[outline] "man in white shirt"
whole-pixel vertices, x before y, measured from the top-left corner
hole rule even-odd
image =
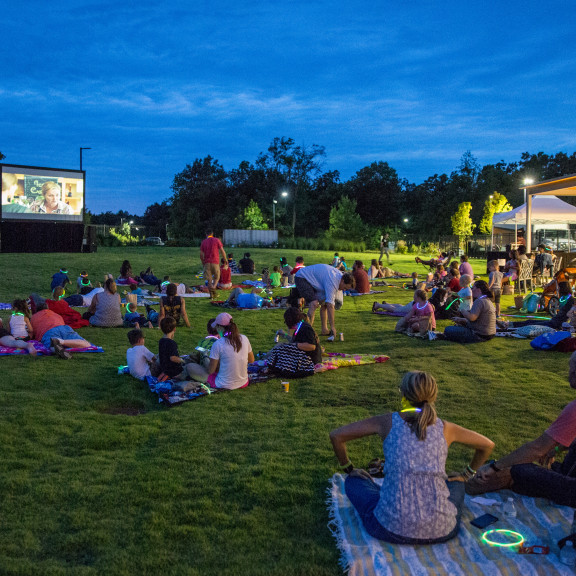
[[[309,307],[308,312],[308,321],[313,326],[316,310],[320,305],[320,311],[322,330],[322,335],[328,335],[328,341],[333,341],[336,333],[335,318],[335,308],[340,308],[342,304],[342,291],[352,289],[356,286],[352,273],[344,273],[326,264],[316,264],[300,269],[295,276],[295,281],[300,297],[304,298]],[[328,328],[328,322],[330,326],[330,332]]]

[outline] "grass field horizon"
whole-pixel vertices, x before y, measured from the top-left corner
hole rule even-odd
[[[393,333],[394,319],[370,314],[373,301],[407,302],[413,293],[391,286],[382,294],[345,299],[344,307],[336,313],[337,326],[345,335],[345,342],[324,343],[329,351],[387,354],[391,359],[383,364],[346,368],[290,382],[290,393],[284,393],[279,379],[204,398],[171,409],[159,404],[144,382],[117,374],[117,366],[125,363],[127,329],[83,328],[79,334],[105,348],[105,354],[82,354],[67,362],[56,358],[2,357],[0,438],[4,463],[0,472],[0,573],[11,575],[237,575],[318,576],[342,574],[336,543],[327,526],[326,490],[329,478],[339,470],[327,436],[330,430],[345,423],[399,408],[398,384],[404,371],[415,369],[427,370],[437,378],[440,390],[437,405],[439,416],[487,435],[496,442],[496,458],[541,433],[574,396],[567,383],[569,355],[531,350],[529,341],[499,338],[482,344],[464,346],[444,341],[428,342]],[[65,265],[73,282],[82,269],[89,270],[91,281],[102,280],[106,273],[118,274],[122,260],[129,259],[136,273],[150,265],[158,276],[169,274],[173,280],[197,285],[200,268],[198,248],[101,248],[93,254],[0,254],[4,280],[0,286],[0,303],[35,292],[48,297],[51,275]],[[282,310],[232,312],[255,352],[271,349],[275,331],[282,326]],[[205,335],[206,322],[219,311],[205,299],[192,299],[186,302],[192,328],[177,328],[176,340],[183,355]],[[236,248],[235,257],[249,249],[259,269],[273,265],[283,255],[291,262],[302,254],[307,264],[331,261],[333,252]],[[383,452],[377,437],[349,444],[350,459],[360,468]],[[456,446],[450,450],[447,470],[458,469],[469,462],[470,452]],[[392,255],[393,268],[406,272],[425,272],[410,256]],[[147,348],[157,353],[160,330],[145,330]],[[345,253],[348,262],[358,258],[366,263],[378,253]],[[472,260],[476,274],[485,274],[485,260]],[[503,309],[513,304],[512,296],[503,298]],[[0,311],[5,324],[10,311]],[[441,320],[439,330],[451,323]]]

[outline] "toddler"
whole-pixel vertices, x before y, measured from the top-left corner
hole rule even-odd
[[[273,266],[273,271],[270,275],[270,283],[272,287],[280,287],[281,284],[282,274],[280,270],[279,266]]]
[[[139,330],[141,325],[142,324],[146,323],[149,329],[153,327],[151,322],[144,316],[138,312],[138,308],[136,302],[126,302],[126,313],[123,320],[124,327],[133,328]]]
[[[488,288],[493,293],[496,312],[496,317],[499,318],[500,316],[500,306],[502,287],[503,273],[499,271],[498,260],[492,260],[488,263],[489,277]]]
[[[464,310],[469,311],[472,306],[472,299],[473,301],[472,292],[470,286],[472,279],[470,275],[465,274],[461,276],[460,281],[461,290],[458,293],[458,297],[462,299],[459,308],[460,311]]]
[[[64,266],[56,273],[52,276],[52,280],[50,289],[53,290],[58,286],[64,287],[68,284],[72,284],[68,276],[68,272]]]
[[[92,289],[92,285],[90,279],[89,280],[87,271],[83,270],[77,279],[77,293],[81,293],[82,289],[87,287],[91,289]]]
[[[221,289],[230,289],[232,286],[232,281],[231,277],[232,271],[230,267],[228,261],[221,257],[220,264],[220,276],[219,281],[217,287]]]
[[[137,379],[144,380],[146,376],[152,376],[151,368],[156,367],[156,356],[145,347],[145,339],[143,333],[140,329],[132,329],[127,335],[131,348],[128,349],[126,354],[127,364],[131,375]]]
[[[9,324],[11,334],[15,339],[20,340],[28,341],[31,337],[33,333],[33,329],[30,320],[31,313],[26,301],[22,299],[15,299],[12,305],[12,315]]]

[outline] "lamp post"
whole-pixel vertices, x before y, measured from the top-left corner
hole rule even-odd
[[[527,199],[527,193],[526,186],[530,185],[534,183],[534,180],[531,178],[525,178],[524,181],[524,203],[526,203]]]
[[[83,150],[89,150],[92,148],[90,147],[81,147],[79,148],[80,152],[80,171],[82,171],[82,167],[83,165],[82,161],[83,157]]]
[[[275,224],[275,207],[277,203],[277,200],[275,199],[273,199],[273,230],[275,230],[276,229]]]

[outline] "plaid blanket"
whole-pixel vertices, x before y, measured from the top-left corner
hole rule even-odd
[[[330,481],[328,502],[330,517],[329,527],[336,539],[341,555],[341,564],[350,576],[399,576],[403,575],[422,576],[438,575],[447,576],[467,576],[471,574],[487,576],[537,575],[545,576],[574,575],[574,570],[560,563],[557,541],[569,534],[574,512],[571,508],[553,505],[545,500],[519,496],[508,491],[487,494],[483,497],[503,502],[510,496],[514,496],[518,516],[511,519],[503,516],[499,508],[481,505],[472,497],[466,496],[460,531],[457,537],[447,543],[428,546],[393,545],[372,538],[364,529],[354,508],[344,493],[344,476],[336,473]],[[551,553],[545,555],[518,554],[517,548],[502,548],[488,545],[480,539],[484,531],[471,525],[470,520],[487,512],[501,519],[489,528],[504,528],[517,531],[525,537],[525,545],[548,545]]]

